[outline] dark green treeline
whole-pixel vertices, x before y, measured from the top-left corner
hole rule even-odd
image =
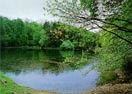
[[[89,32],[86,29],[78,28],[68,25],[58,22],[45,22],[44,24],[40,24],[36,22],[35,22],[24,21],[20,19],[15,19],[11,20],[5,17],[0,16],[0,23],[1,41],[1,46],[4,47],[15,47],[28,46],[30,47],[35,46],[43,48],[47,48],[49,47],[54,48],[71,49],[91,49],[95,48],[97,38],[95,33]]]

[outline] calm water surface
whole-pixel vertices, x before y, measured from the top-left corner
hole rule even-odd
[[[2,51],[2,56],[1,71],[11,78],[17,83],[21,85],[26,86],[33,88],[45,90],[52,90],[62,92],[79,92],[83,91],[96,87],[96,84],[98,80],[99,74],[97,71],[92,69],[93,68],[95,63],[99,61],[98,60],[95,56],[92,56],[83,52],[65,51],[50,50],[48,51],[31,50],[11,49],[7,49]]]

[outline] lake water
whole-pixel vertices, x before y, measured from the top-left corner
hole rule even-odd
[[[93,56],[88,53],[87,54],[83,52],[68,51],[48,50],[32,50],[12,49],[4,49],[6,50],[2,50],[1,55],[2,53],[1,60],[1,71],[5,73],[8,77],[12,78],[14,81],[20,85],[43,90],[50,90],[62,92],[74,92],[78,93],[82,91],[88,90],[95,87],[99,77],[99,72],[93,69],[95,65],[98,61],[98,57],[97,59],[96,56]]]

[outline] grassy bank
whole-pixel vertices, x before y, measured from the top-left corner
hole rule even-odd
[[[0,73],[0,94],[58,94],[55,92],[49,91],[45,91],[33,89],[26,87],[25,87],[18,85],[9,78],[2,73]]]

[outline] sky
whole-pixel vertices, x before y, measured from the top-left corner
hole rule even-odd
[[[14,19],[15,18],[20,18],[26,20],[24,19],[29,19],[35,21],[53,21],[55,19],[52,15],[46,14],[48,15],[44,15],[45,11],[44,12],[43,8],[46,4],[46,0],[0,0],[0,16],[3,16]]]

